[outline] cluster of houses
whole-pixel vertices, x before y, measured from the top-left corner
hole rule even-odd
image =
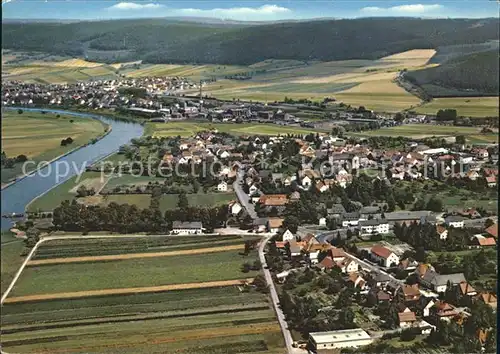
[[[363,294],[370,294],[378,303],[394,301],[398,308],[398,325],[401,330],[411,328],[423,334],[429,334],[437,325],[441,321],[455,321],[460,325],[466,317],[470,316],[466,307],[444,301],[442,295],[447,291],[455,291],[460,298],[467,296],[472,301],[480,301],[490,306],[496,311],[497,303],[497,297],[494,293],[476,291],[467,281],[463,273],[449,274],[444,275],[437,273],[431,264],[419,263],[410,258],[401,259],[401,254],[385,245],[377,244],[371,247],[369,258],[382,266],[378,267],[369,267],[366,262],[326,242],[322,242],[311,233],[300,239],[286,229],[281,235],[280,239],[275,241],[275,245],[284,258],[289,260],[298,259],[300,264],[318,268],[324,271],[328,271],[335,267],[340,270],[346,281],[350,282]],[[341,343],[331,336],[343,335],[341,330],[340,331],[310,333],[310,341],[316,349],[329,348],[340,348],[346,346],[355,347],[371,343],[363,340],[359,343],[348,341]],[[383,270],[390,267],[395,267],[405,271],[409,275],[413,274],[416,281],[412,284],[407,284],[393,277]],[[289,274],[296,270],[292,268],[275,275],[279,283],[284,282]],[[355,330],[364,332],[361,328]]]
[[[96,109],[101,108],[115,109],[120,108],[125,108],[148,116],[148,114],[176,113],[183,114],[176,109],[185,109],[189,113],[195,109],[193,108],[171,106],[164,108],[161,100],[152,98],[156,95],[162,95],[182,90],[186,88],[196,88],[196,85],[182,78],[172,77],[157,78],[147,77],[144,78],[127,78],[108,80],[98,80],[68,84],[50,84],[26,83],[15,81],[6,81],[2,83],[2,105],[7,106],[27,105],[77,106]],[[120,92],[127,88],[144,89],[148,96],[143,98]]]

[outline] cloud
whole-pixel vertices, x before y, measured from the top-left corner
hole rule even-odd
[[[113,10],[147,10],[163,8],[164,6],[160,4],[152,3],[148,3],[142,4],[130,2],[121,2],[119,3],[114,5],[108,8],[108,9]]]
[[[12,1],[13,0],[2,0],[2,5],[3,5]]]
[[[273,16],[286,14],[291,12],[291,10],[287,8],[276,5],[264,5],[259,7],[245,7],[225,8],[203,9],[190,8],[178,9],[175,12],[182,15],[214,17],[221,18],[228,18],[239,19],[258,16]]]
[[[410,4],[406,5],[402,5],[385,8],[381,7],[365,7],[360,10],[361,12],[366,14],[383,15],[414,15],[430,13],[434,12],[438,10],[442,10],[444,7],[439,4],[427,4],[429,5],[421,4]]]

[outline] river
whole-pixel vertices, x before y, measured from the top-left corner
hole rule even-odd
[[[133,138],[142,136],[143,132],[143,128],[140,124],[127,122],[118,121],[104,117],[92,114],[50,109],[42,109],[19,107],[5,107],[5,109],[16,109],[20,108],[26,111],[44,111],[76,116],[91,119],[96,118],[111,126],[112,128],[111,132],[94,144],[88,145],[77,150],[46,166],[35,173],[7,187],[1,191],[1,214],[16,213],[24,213],[26,206],[36,197],[46,192],[59,184],[76,175],[78,170],[82,171],[82,166],[87,166],[97,161],[118,150],[120,146],[128,143]],[[71,167],[67,177],[57,180],[55,166],[56,162],[60,163],[64,161],[71,166],[77,166],[78,169]],[[12,219],[1,218],[1,229],[5,230],[12,226]]]

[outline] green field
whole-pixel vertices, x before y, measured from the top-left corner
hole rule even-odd
[[[418,107],[414,110],[419,113],[426,114],[436,114],[439,109],[456,109],[458,116],[483,117],[499,117],[499,97],[456,97],[454,98],[435,98],[430,102]]]
[[[176,353],[180,350],[192,353],[262,352],[271,353],[281,353],[284,346],[279,326],[266,296],[252,289],[243,293],[235,286],[207,288],[178,290],[164,292],[84,297],[79,299],[6,303],[2,308],[2,347],[10,352],[22,353],[41,352],[55,353],[59,351],[105,353]],[[255,276],[256,272],[243,273],[240,269],[243,262],[253,262],[256,258],[255,251],[244,257],[236,250],[196,255],[163,257],[129,260],[57,265],[30,266],[25,269],[12,295],[49,293],[123,287],[247,278]],[[43,244],[37,252],[37,257],[44,259],[58,257],[124,253],[148,251],[190,249],[201,247],[220,246],[222,242],[235,244],[243,241],[248,236],[206,236],[157,237],[55,240]]]
[[[57,115],[52,113],[30,112],[24,111],[21,115],[14,111],[6,110],[2,114],[2,151],[6,151],[7,157],[15,157],[21,154],[25,155],[37,164],[43,161],[49,161],[79,146],[87,144],[93,139],[103,134],[108,127],[98,120],[82,118],[66,115]],[[2,183],[22,173],[21,164],[16,164],[15,168],[7,169],[2,169]],[[75,141],[73,143],[65,146],[60,146],[61,140],[70,137]],[[28,170],[34,169],[30,165]]]
[[[140,253],[187,250],[198,248],[207,248],[213,246],[219,247],[233,245],[241,245],[242,249],[244,240],[249,239],[255,239],[255,236],[249,234],[249,236],[229,235],[216,235],[198,236],[194,239],[190,236],[177,236],[173,237],[157,236],[129,237],[119,237],[120,242],[113,238],[54,240],[46,242],[40,245],[36,253],[32,258],[34,260],[43,259],[85,256],[118,255],[119,254]]]
[[[15,274],[19,268],[25,258],[20,255],[24,248],[24,242],[21,240],[16,238],[9,232],[2,232],[1,237],[1,265],[0,292],[2,295],[12,280]]]
[[[224,204],[236,198],[233,193],[224,193],[211,193],[205,194],[201,193],[195,194],[186,194],[190,206],[207,206]],[[113,195],[109,195],[104,198],[104,202],[109,203],[114,202],[120,204],[130,204],[135,205],[139,208],[149,208],[151,197],[149,194],[115,194]],[[177,194],[169,194],[160,196],[160,210],[163,211],[177,208],[178,196]]]
[[[179,122],[173,122],[171,123],[147,123],[144,135],[147,136],[167,137],[180,135],[182,137],[188,137],[193,135],[200,131],[216,129],[220,132],[223,132],[235,135],[267,135],[308,134],[316,130],[299,127],[295,127],[281,126],[273,124],[247,123],[239,124],[223,123],[219,124],[205,123]]]
[[[178,256],[137,259],[126,259],[118,261],[111,261],[90,263],[70,263],[54,265],[32,266],[26,268],[11,294],[15,296],[106,289],[113,289],[135,287],[141,287],[221,280],[239,279],[253,276],[256,273],[241,273],[241,267],[245,260],[237,251],[228,251],[227,252],[207,253],[206,255]]]
[[[35,199],[27,205],[26,210],[30,212],[45,211],[50,211],[57,207],[65,200],[71,200],[76,197],[76,193],[71,191],[73,189],[79,184],[77,182],[78,176],[74,176],[50,190],[45,194]],[[79,183],[83,183],[86,180],[99,180],[101,175],[99,172],[85,172],[80,176]]]
[[[57,207],[65,200],[73,200],[76,196],[76,190],[81,183],[88,187],[93,185],[97,186],[102,185],[101,180],[101,174],[98,172],[84,172],[77,183],[77,175],[51,189],[45,194],[35,199],[27,206],[26,210],[30,212],[51,211]],[[234,193],[218,192],[204,194],[201,190],[198,194],[187,194],[189,204],[193,206],[206,206],[224,204],[236,198]],[[111,202],[115,202],[119,204],[133,204],[140,208],[148,208],[150,204],[151,194],[111,194],[109,195],[96,197],[99,203],[106,204]],[[142,177],[135,177],[127,175],[109,180],[110,185],[105,184],[105,190],[112,189],[118,185],[133,183],[146,183],[149,181],[158,181],[161,183],[164,179],[160,178]],[[163,211],[177,208],[178,194],[166,194],[161,196],[160,201],[160,209]]]
[[[497,133],[483,134],[480,133],[481,128],[471,127],[449,126],[424,124],[407,124],[403,125],[358,133],[349,133],[356,136],[388,136],[395,137],[400,136],[418,139],[435,136],[438,137],[454,137],[460,135],[464,135],[469,140],[473,139],[475,143],[480,137],[483,142],[487,142],[491,143],[498,142],[498,137]]]

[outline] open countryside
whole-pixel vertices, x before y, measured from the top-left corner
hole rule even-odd
[[[498,6],[493,2],[476,3],[410,4],[397,0],[389,5],[369,0],[364,3],[287,1],[276,5],[204,3],[157,0],[153,2],[66,2],[53,6],[37,2],[2,1],[2,131],[1,350],[7,353],[234,354],[352,354],[356,353],[485,354],[497,352],[499,119],[498,114]],[[26,162],[54,161],[28,178],[20,175]]]
[[[3,347],[18,352],[32,351],[100,351],[112,348],[142,352],[142,346],[155,343],[160,351],[163,343],[169,343],[169,348],[190,348],[209,351],[230,346],[252,351],[266,349],[272,352],[281,346],[279,327],[264,295],[254,291],[241,291],[256,273],[252,271],[247,273],[241,271],[241,263],[255,260],[253,252],[246,256],[239,255],[243,250],[243,238],[236,236],[212,236],[194,237],[177,237],[103,238],[47,241],[39,247],[32,262],[23,273],[14,294],[5,301],[2,313]],[[126,253],[114,255],[112,259],[124,257],[122,261],[83,256],[87,262],[75,264],[74,272],[57,267],[59,275],[67,274],[67,281],[61,278],[62,287],[49,286],[38,290],[39,284],[30,284],[34,270],[42,283],[49,280],[43,278],[51,275],[53,265],[35,263],[39,257],[48,262],[59,262],[58,255],[65,255],[65,249],[72,254],[100,253],[105,250]],[[139,259],[137,253],[127,253],[133,250],[176,249],[180,246],[193,247],[193,242],[201,246],[200,252],[191,249],[164,252],[177,252],[177,256],[171,255],[171,262],[153,252],[146,253]],[[235,245],[209,248],[205,247],[224,240]],[[98,329],[108,334],[95,338]],[[87,283],[91,278],[103,280],[93,284]],[[88,266],[97,266],[96,270],[83,269]],[[156,276],[153,263],[158,266]],[[132,268],[140,273],[129,273]],[[69,307],[66,298],[72,299]],[[79,281],[74,283],[76,273]],[[57,340],[46,340],[58,336]],[[144,339],[137,341],[139,335]]]

